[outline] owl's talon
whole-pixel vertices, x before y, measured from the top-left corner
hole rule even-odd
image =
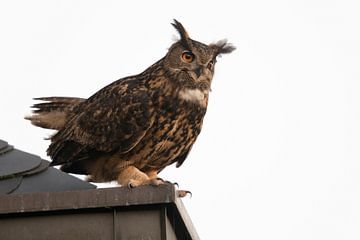
[[[164,182],[164,183],[173,185],[177,187],[178,188],[179,188],[179,184],[177,182],[165,181]]]
[[[156,179],[151,179],[148,181],[148,185],[158,186],[159,185],[164,184],[164,180],[163,180],[160,178],[154,178]],[[147,185],[146,183],[145,185]]]
[[[135,187],[133,185],[132,182],[129,182],[127,185],[128,188],[131,189]]]
[[[156,177],[155,179],[163,182],[163,183],[167,182],[165,181],[161,178],[160,177]]]
[[[188,193],[190,196],[191,199],[192,197],[192,192],[187,190],[177,190],[177,193],[178,197],[182,198],[186,196],[187,196]]]
[[[166,182],[176,187],[177,188],[179,188],[179,184],[176,182],[170,182],[168,181]]]

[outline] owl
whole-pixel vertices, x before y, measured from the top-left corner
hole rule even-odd
[[[52,160],[51,165],[61,165],[61,170],[70,173],[88,175],[88,181],[99,182],[117,181],[121,186],[135,187],[143,185],[159,185],[166,182],[157,175],[166,167],[175,163],[178,168],[183,164],[201,130],[208,103],[208,99],[217,58],[221,54],[231,53],[236,48],[225,40],[207,45],[191,39],[181,23],[175,20],[172,24],[180,35],[180,39],[171,45],[166,55],[139,74],[122,78],[106,86],[88,98],[56,97],[34,98],[43,101],[33,105],[33,115],[26,117],[33,125],[58,131],[50,138],[51,142],[46,152]]]

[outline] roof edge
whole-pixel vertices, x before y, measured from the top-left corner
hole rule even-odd
[[[43,192],[20,194],[6,195],[0,196],[0,214],[25,213],[63,210],[96,208],[130,206],[151,204],[174,203],[177,199],[175,187],[171,184],[166,184],[158,186],[142,186],[130,189],[126,187],[105,188],[97,189],[71,191],[55,192]]]

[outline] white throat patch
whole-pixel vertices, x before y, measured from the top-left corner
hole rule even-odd
[[[179,97],[184,100],[186,101],[199,102],[199,103],[205,100],[208,93],[208,91],[206,90],[202,90],[204,91],[197,89],[184,89],[179,92]]]

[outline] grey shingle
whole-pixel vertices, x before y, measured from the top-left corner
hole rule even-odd
[[[96,188],[96,186],[65,173],[55,168],[48,166],[49,162],[42,159],[40,157],[14,148],[5,141],[0,140],[0,195],[9,194],[14,194],[34,192],[52,192],[73,190],[90,189]]]

